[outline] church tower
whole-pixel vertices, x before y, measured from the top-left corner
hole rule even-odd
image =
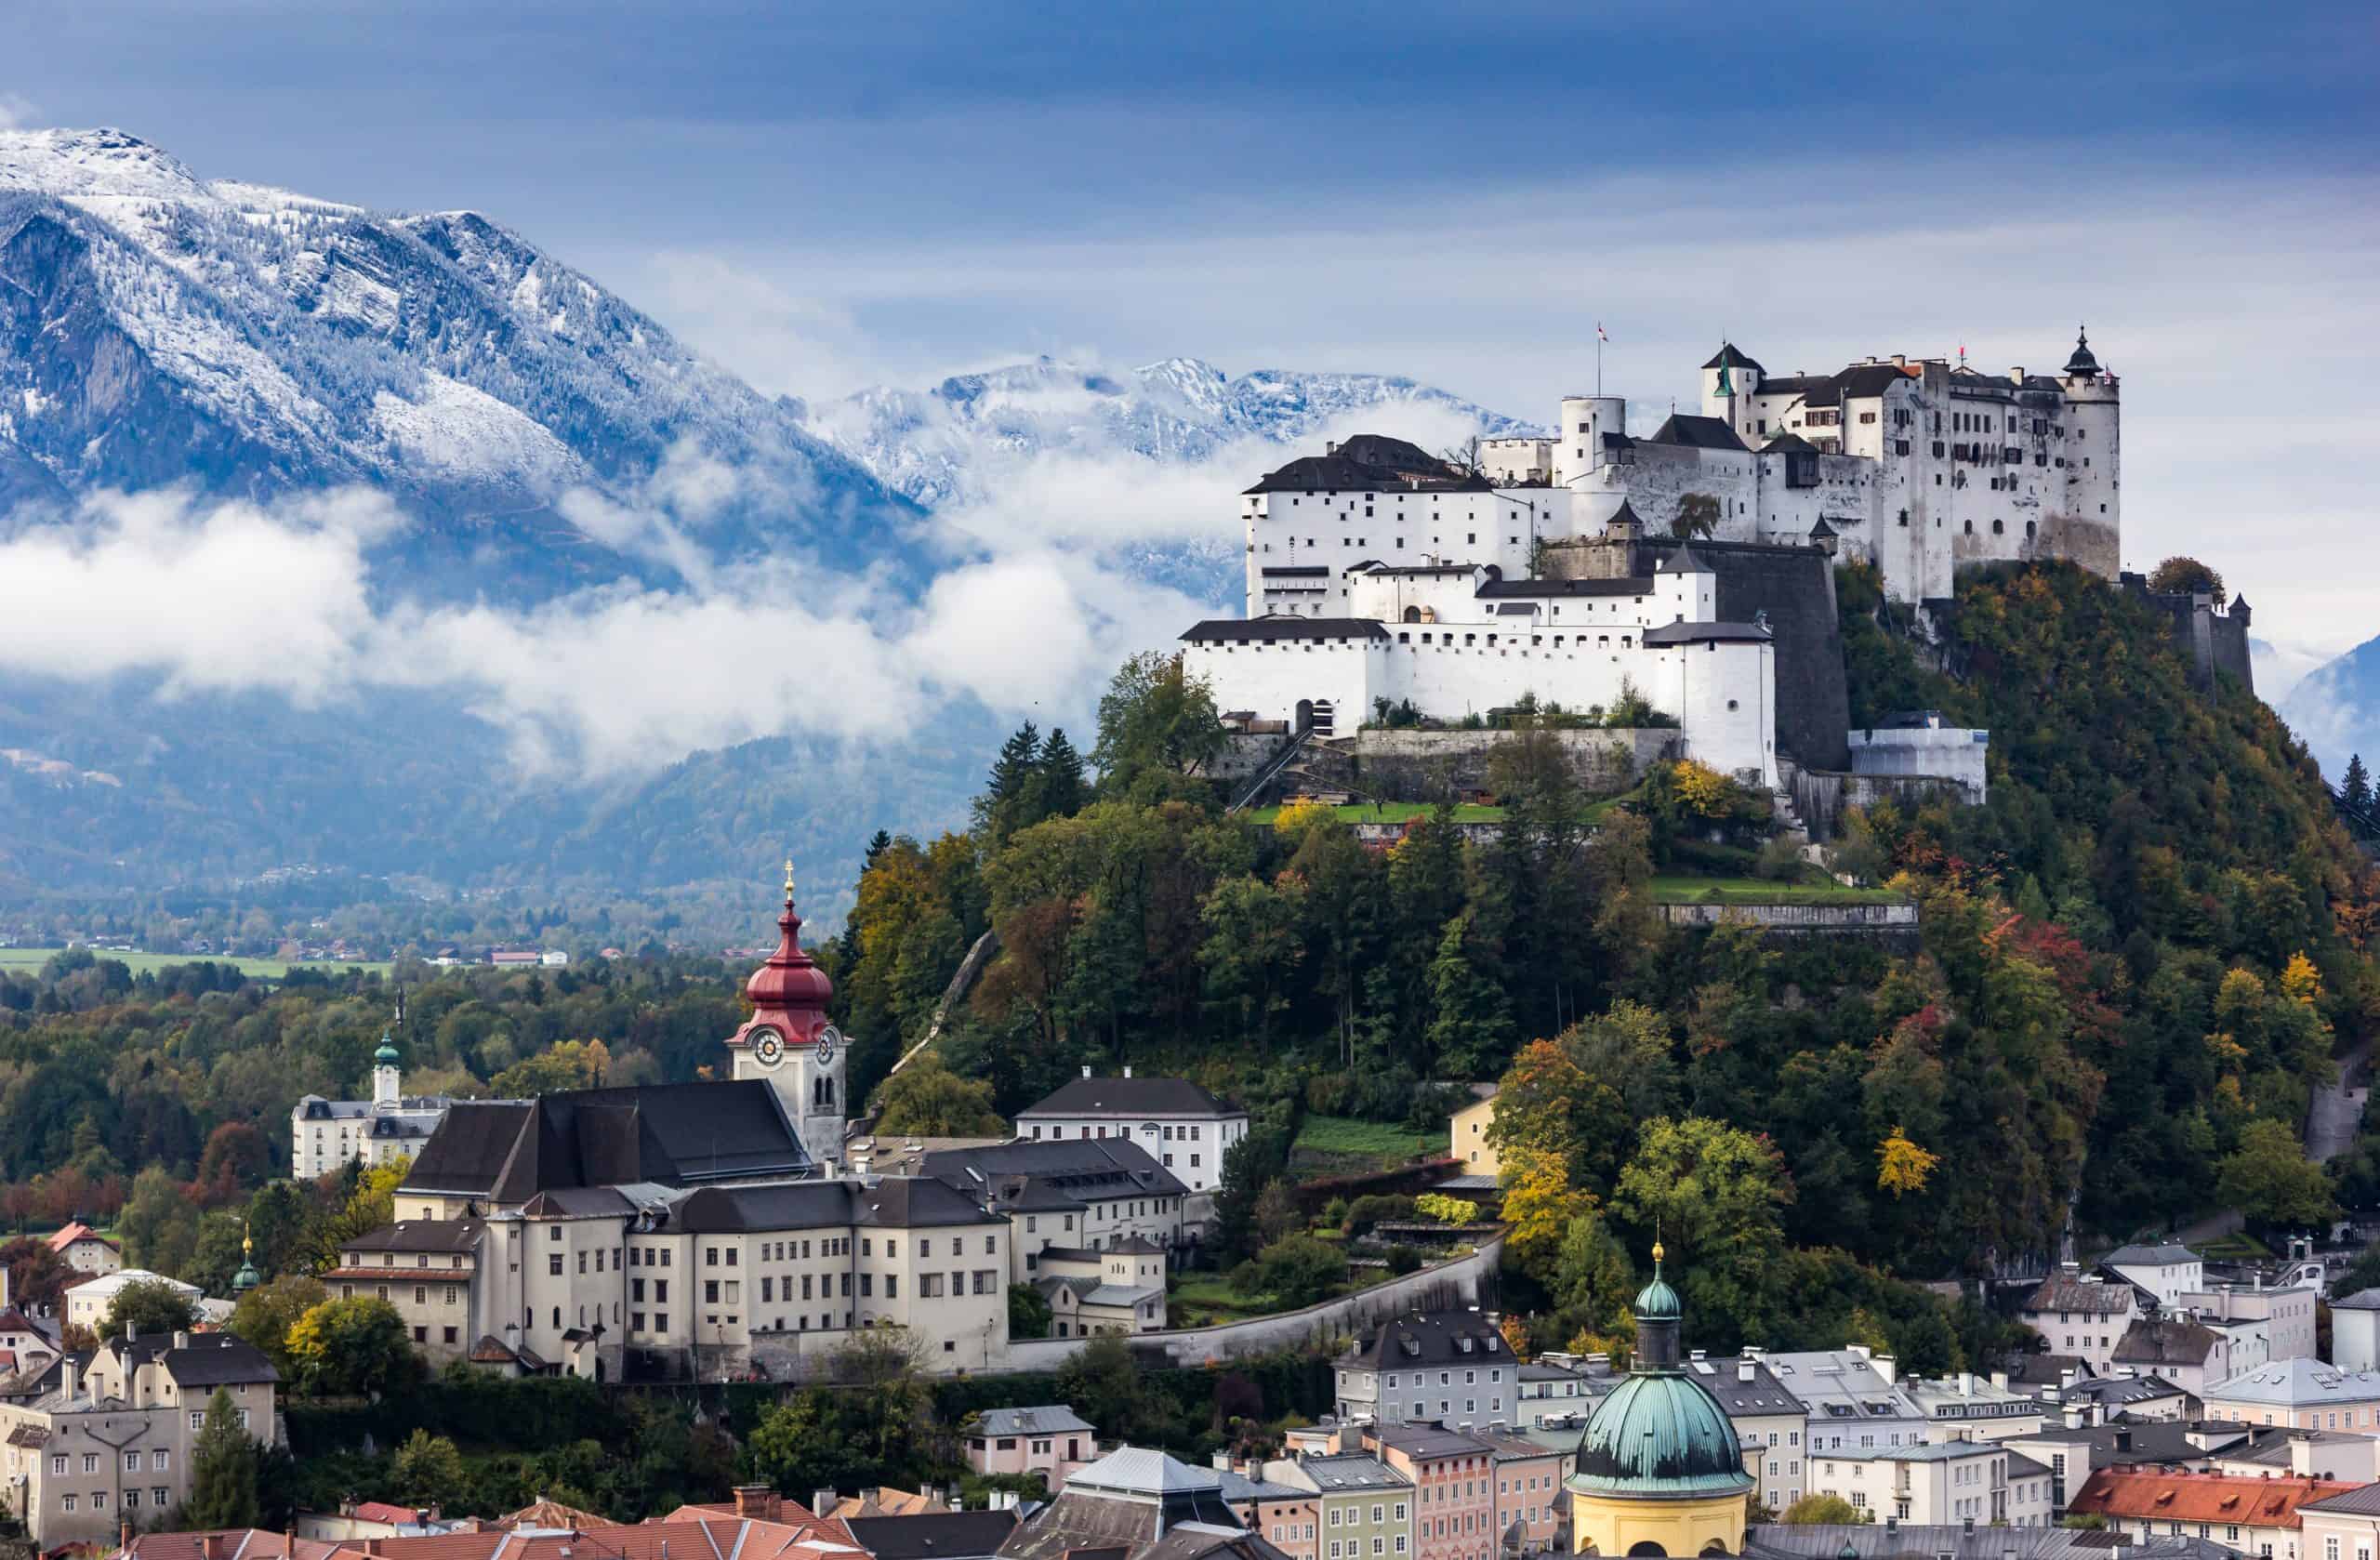
[[[1684,1364],[1681,1348],[1682,1303],[1662,1273],[1663,1249],[1655,1244],[1652,1280],[1635,1296],[1636,1352],[1628,1377],[1597,1405],[1581,1436],[1567,1489],[1571,1504],[1573,1553],[1612,1556],[1742,1554],[1753,1480],[1745,1471],[1743,1450],[1726,1410]]]
[[[770,1082],[811,1157],[830,1170],[842,1159],[845,1127],[844,1075],[846,1059],[841,1037],[826,1013],[833,989],[829,977],[800,945],[791,863],[787,861],[779,948],[747,980],[746,994],[755,1006],[753,1015],[726,1042],[732,1056],[732,1077]]]

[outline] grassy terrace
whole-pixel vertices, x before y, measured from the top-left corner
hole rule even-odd
[[[1433,804],[1406,802],[1350,802],[1332,809],[1339,821],[1350,823],[1382,823],[1402,824],[1432,813]],[[1501,806],[1465,803],[1455,806],[1454,818],[1457,823],[1502,822],[1506,812]],[[1249,809],[1244,815],[1249,821],[1269,826],[1276,822],[1282,809],[1278,805]]]
[[[327,972],[354,970],[388,972],[390,964],[319,960],[294,961],[273,958],[235,958],[217,956],[120,952],[93,949],[94,957],[102,961],[114,961],[126,965],[136,975],[172,966],[207,962],[232,966],[249,977],[279,980],[293,968],[313,969]],[[61,947],[0,947],[0,969],[37,970],[51,958],[67,950]]]
[[[1723,878],[1657,875],[1649,880],[1655,902],[1666,904],[1754,904],[1811,906],[1890,904],[1901,902],[1903,896],[1889,889],[1846,887],[1831,879],[1811,879],[1788,884],[1753,878]]]
[[[1419,1130],[1396,1124],[1354,1118],[1311,1116],[1304,1118],[1292,1150],[1365,1157],[1394,1163],[1448,1148],[1445,1130]]]

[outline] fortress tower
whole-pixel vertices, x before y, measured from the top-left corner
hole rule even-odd
[[[2059,553],[2112,578],[2120,567],[2120,520],[2121,430],[2119,386],[2115,376],[2103,370],[2089,346],[2086,334],[2079,327],[2077,343],[2058,379],[2066,400],[2065,491],[2052,524]]]

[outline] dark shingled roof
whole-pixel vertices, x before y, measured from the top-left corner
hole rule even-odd
[[[877,1560],[970,1560],[996,1555],[1017,1525],[1013,1509],[960,1511],[843,1519],[855,1541]]]
[[[524,1203],[536,1194],[646,1183],[675,1186],[761,1173],[798,1171],[813,1166],[772,1085],[756,1079],[562,1091],[520,1104],[456,1105],[406,1177],[408,1187],[483,1196],[506,1204]]]
[[[1798,434],[1788,431],[1778,433],[1762,446],[1761,453],[1816,453],[1816,447]]]
[[[1701,366],[1706,370],[1723,367],[1747,368],[1765,375],[1765,371],[1758,363],[1745,355],[1731,343],[1725,343],[1717,353]]]
[[[2156,1320],[2135,1319],[2116,1344],[2112,1358],[2117,1364],[2202,1366],[2222,1336],[2196,1320],[2168,1317]]]
[[[869,1185],[836,1181],[698,1189],[677,1206],[675,1226],[689,1233],[840,1227],[850,1225],[908,1228],[1001,1223],[972,1199],[942,1181],[929,1177],[887,1176]]]
[[[184,1335],[186,1342],[178,1345],[176,1333],[152,1333],[131,1339],[112,1337],[99,1347],[123,1361],[126,1373],[147,1363],[161,1362],[181,1388],[279,1382],[276,1368],[261,1352],[245,1341],[230,1333],[195,1333]]]
[[[1597,579],[1567,579],[1546,578],[1485,582],[1475,593],[1478,599],[1508,598],[1589,597],[1645,595],[1652,592],[1656,582],[1649,576]]]
[[[1649,647],[1712,641],[1732,642],[1769,642],[1774,635],[1767,628],[1757,624],[1726,622],[1709,622],[1692,623],[1678,621],[1645,632],[1641,642]]]
[[[1050,1117],[1100,1117],[1128,1118],[1170,1116],[1211,1117],[1246,1114],[1195,1082],[1183,1078],[1155,1076],[1140,1077],[1076,1077],[1017,1115],[1020,1121]]]
[[[1673,412],[1645,443],[1708,449],[1743,451],[1747,448],[1725,419]]]
[[[922,1157],[920,1170],[972,1196],[989,1194],[1003,1211],[1079,1208],[1092,1199],[1186,1195],[1188,1187],[1142,1147],[1122,1135],[1101,1138],[1040,1141],[1020,1140],[997,1145],[933,1151]]]
[[[1271,616],[1250,619],[1205,619],[1179,637],[1184,641],[1195,641],[1326,640],[1332,639],[1384,639],[1388,637],[1378,621],[1371,619]]]
[[[1342,1364],[1390,1369],[1426,1366],[1502,1364],[1513,1358],[1499,1331],[1478,1313],[1466,1311],[1414,1314],[1395,1318],[1352,1344]]]
[[[339,1243],[341,1249],[351,1250],[427,1253],[467,1253],[475,1251],[483,1224],[478,1219],[431,1220],[417,1219],[392,1223]]]
[[[1327,577],[1329,572],[1326,566],[1288,566],[1284,567],[1267,567],[1262,570],[1263,577]]]
[[[1327,455],[1298,457],[1269,473],[1245,493],[1252,494],[1277,491],[1487,491],[1493,485],[1478,474],[1465,474],[1408,441],[1374,434],[1358,434],[1340,443]]]

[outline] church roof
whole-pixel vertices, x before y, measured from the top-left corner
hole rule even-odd
[[[1726,1409],[1706,1385],[1680,1364],[1677,1356],[1683,1308],[1678,1293],[1663,1276],[1661,1247],[1655,1245],[1653,1276],[1632,1304],[1639,1337],[1636,1361],[1626,1378],[1596,1405],[1580,1439],[1569,1487],[1584,1494],[1633,1500],[1701,1500],[1748,1494],[1754,1482],[1744,1470],[1742,1448]]]
[[[2100,365],[2088,345],[2086,333],[2078,325],[2077,344],[2063,371],[2069,375],[2094,376],[2101,372]]]
[[[770,1082],[754,1079],[560,1091],[525,1102],[455,1104],[416,1160],[405,1184],[416,1189],[486,1197],[502,1204],[522,1204],[538,1193],[645,1183],[672,1186],[808,1169],[812,1163]]]
[[[1766,373],[1760,364],[1729,343],[1724,343],[1718,352],[1702,365],[1706,371],[1724,367],[1748,368],[1756,373]]]

